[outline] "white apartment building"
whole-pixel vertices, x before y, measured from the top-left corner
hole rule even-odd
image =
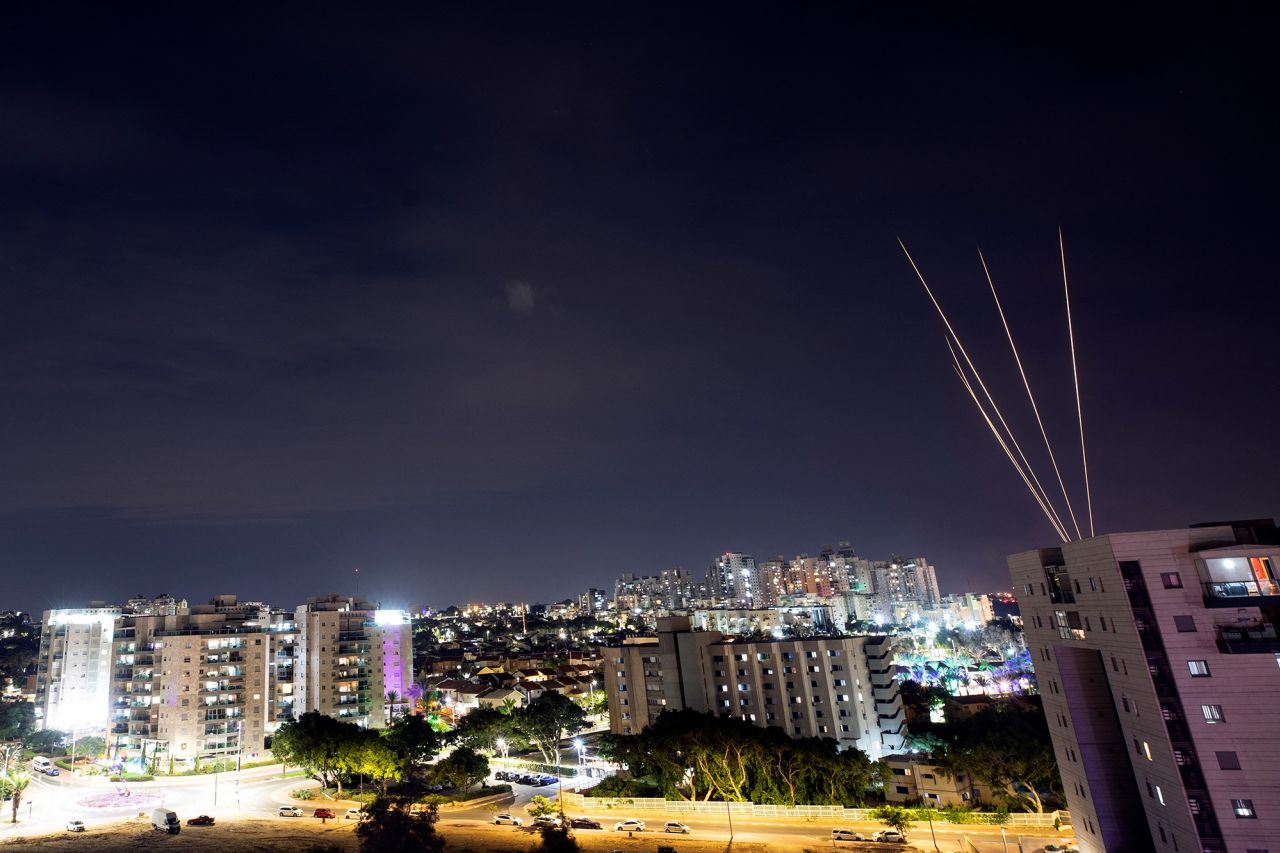
[[[56,609],[43,612],[40,644],[37,662],[36,713],[38,725],[43,728],[66,730],[102,728],[106,723],[112,673],[111,666],[112,640],[121,611],[118,607],[96,604],[86,608]]]
[[[378,609],[377,605],[350,597],[327,595],[310,601],[296,609],[295,620],[300,629],[297,659],[294,669],[296,693],[304,703],[296,712],[315,711],[368,727],[381,728],[405,701],[412,683],[412,633],[408,618],[400,611]]]
[[[858,747],[875,760],[902,750],[905,720],[887,637],[836,637],[739,643],[714,631],[693,632],[685,616],[659,620],[658,636],[604,649],[604,680],[609,702],[611,731],[618,734],[636,734],[665,710],[687,709],[734,715],[763,727],[777,726],[793,737],[832,737],[843,747]]]

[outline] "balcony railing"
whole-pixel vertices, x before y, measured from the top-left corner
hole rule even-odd
[[[1269,580],[1251,580],[1247,581],[1217,582],[1202,583],[1204,599],[1207,606],[1226,607],[1237,607],[1266,604],[1271,605],[1280,603],[1280,583]]]
[[[1220,651],[1227,654],[1272,653],[1280,652],[1280,639],[1275,625],[1268,623],[1262,623],[1254,626],[1220,627],[1218,631],[1217,645]]]

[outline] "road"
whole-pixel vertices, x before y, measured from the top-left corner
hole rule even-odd
[[[316,782],[302,778],[281,779],[279,768],[258,768],[235,774],[171,778],[129,785],[128,797],[104,779],[34,776],[21,808],[19,825],[0,824],[0,840],[63,833],[66,821],[79,818],[92,829],[130,819],[161,805],[176,811],[182,821],[199,814],[212,814],[224,828],[252,824],[302,832],[322,832],[353,824],[342,816],[355,802],[328,800],[299,801],[289,795],[297,789],[318,787]],[[601,831],[579,830],[574,833],[587,849],[649,849],[665,837],[676,849],[713,842],[721,849],[731,840],[729,818],[704,815],[682,820],[691,830],[689,837],[664,836],[660,830],[667,817],[588,807],[569,816],[595,818],[606,828]],[[439,828],[446,839],[456,843],[488,843],[494,848],[526,848],[532,843],[532,829],[493,825],[493,814],[506,810],[530,822],[525,806],[537,793],[555,799],[556,786],[534,787],[516,784],[511,794],[489,803],[441,810]],[[908,848],[887,844],[833,842],[829,833],[835,826],[823,821],[735,817],[731,823],[734,845],[759,846],[769,850],[837,849],[849,853],[896,853]],[[965,837],[982,853],[1033,853],[1049,843],[1063,844],[1073,840],[1068,834],[1044,833],[1023,836],[1009,830],[1003,843],[998,828],[986,826],[935,826],[938,852],[960,851]],[[649,828],[632,839],[611,829],[620,819],[639,816]],[[909,833],[911,846],[927,852],[935,849],[927,824],[919,824]],[[335,809],[339,818],[323,823],[310,815],[320,804]],[[839,824],[868,836],[883,826],[865,821]],[[304,818],[281,818],[276,814],[280,805],[297,805],[304,810]],[[184,833],[208,832],[202,829],[184,829]]]

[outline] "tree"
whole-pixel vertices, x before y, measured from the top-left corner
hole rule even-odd
[[[95,759],[103,755],[106,749],[106,742],[102,737],[94,736],[87,736],[76,739],[74,746],[74,752],[77,757],[83,756],[87,758]]]
[[[0,782],[0,786],[3,790],[5,795],[11,798],[11,822],[16,823],[18,819],[18,813],[21,803],[23,793],[32,781],[29,773],[19,770],[11,770]]]
[[[525,807],[528,813],[534,818],[553,814],[558,810],[556,805],[553,801],[546,797],[541,795],[535,795]]]
[[[538,853],[577,853],[581,848],[571,833],[568,826],[548,823],[541,826],[540,831],[541,841],[538,847],[533,849]]]
[[[375,730],[362,729],[349,745],[344,757],[343,768],[347,773],[365,775],[369,776],[380,783],[385,795],[388,780],[400,780],[403,776],[402,769],[405,763],[389,742]]]
[[[54,753],[63,751],[61,746],[68,738],[68,734],[62,731],[51,729],[31,732],[24,739],[24,745],[33,751],[39,753]]]
[[[342,777],[344,772],[360,772],[351,768],[359,765],[359,753],[365,730],[354,724],[337,720],[331,717],[312,711],[282,725],[273,738],[273,753],[284,760],[301,766],[317,776],[325,787],[336,787],[340,796],[342,791]]]
[[[0,689],[7,683],[19,684],[32,669],[35,663],[39,647],[39,626],[32,624],[24,613],[10,612],[0,616]]]
[[[450,734],[449,739],[454,743],[474,750],[491,749],[498,738],[505,738],[509,740],[515,735],[513,719],[495,708],[482,706],[474,709],[461,719],[460,723]]]
[[[511,716],[515,728],[537,747],[545,763],[558,764],[560,742],[567,736],[575,734],[587,726],[586,714],[579,705],[560,693],[549,691],[540,696],[527,706],[516,710]]]
[[[872,819],[880,821],[890,828],[897,830],[905,837],[908,830],[912,828],[911,814],[907,809],[892,805],[886,805],[875,808],[871,813]]]
[[[1037,707],[1006,704],[978,712],[966,719],[949,724],[942,734],[948,745],[943,761],[954,771],[964,772],[996,789],[1009,791],[1013,803],[1027,810],[1043,814],[1044,806],[1041,790],[1056,791],[1060,785],[1057,766],[1044,713]]]
[[[437,773],[450,784],[465,793],[476,783],[484,779],[489,774],[489,764],[487,758],[468,747],[459,747],[448,756],[436,763]]]
[[[0,740],[19,740],[28,738],[34,731],[35,717],[33,703],[22,701],[13,702],[0,701]]]
[[[438,833],[435,826],[438,819],[438,811],[434,805],[424,810],[414,811],[411,799],[379,796],[367,808],[355,832],[360,841],[360,853],[442,853],[445,846],[444,840]]]
[[[429,763],[440,749],[441,737],[421,715],[409,715],[400,717],[389,727],[383,731],[383,735],[391,748],[407,767],[422,765]]]

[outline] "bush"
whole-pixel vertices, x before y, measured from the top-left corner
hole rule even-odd
[[[971,807],[959,805],[953,805],[942,809],[942,813],[946,820],[953,824],[969,824],[973,823],[977,820]]]
[[[305,801],[313,799],[313,791],[310,789],[300,789],[292,792],[291,795],[292,798]]]
[[[656,797],[661,797],[661,793],[657,787],[632,779],[625,780],[615,776],[611,776],[604,779],[594,787],[583,792],[586,796],[595,797],[641,798]]]

